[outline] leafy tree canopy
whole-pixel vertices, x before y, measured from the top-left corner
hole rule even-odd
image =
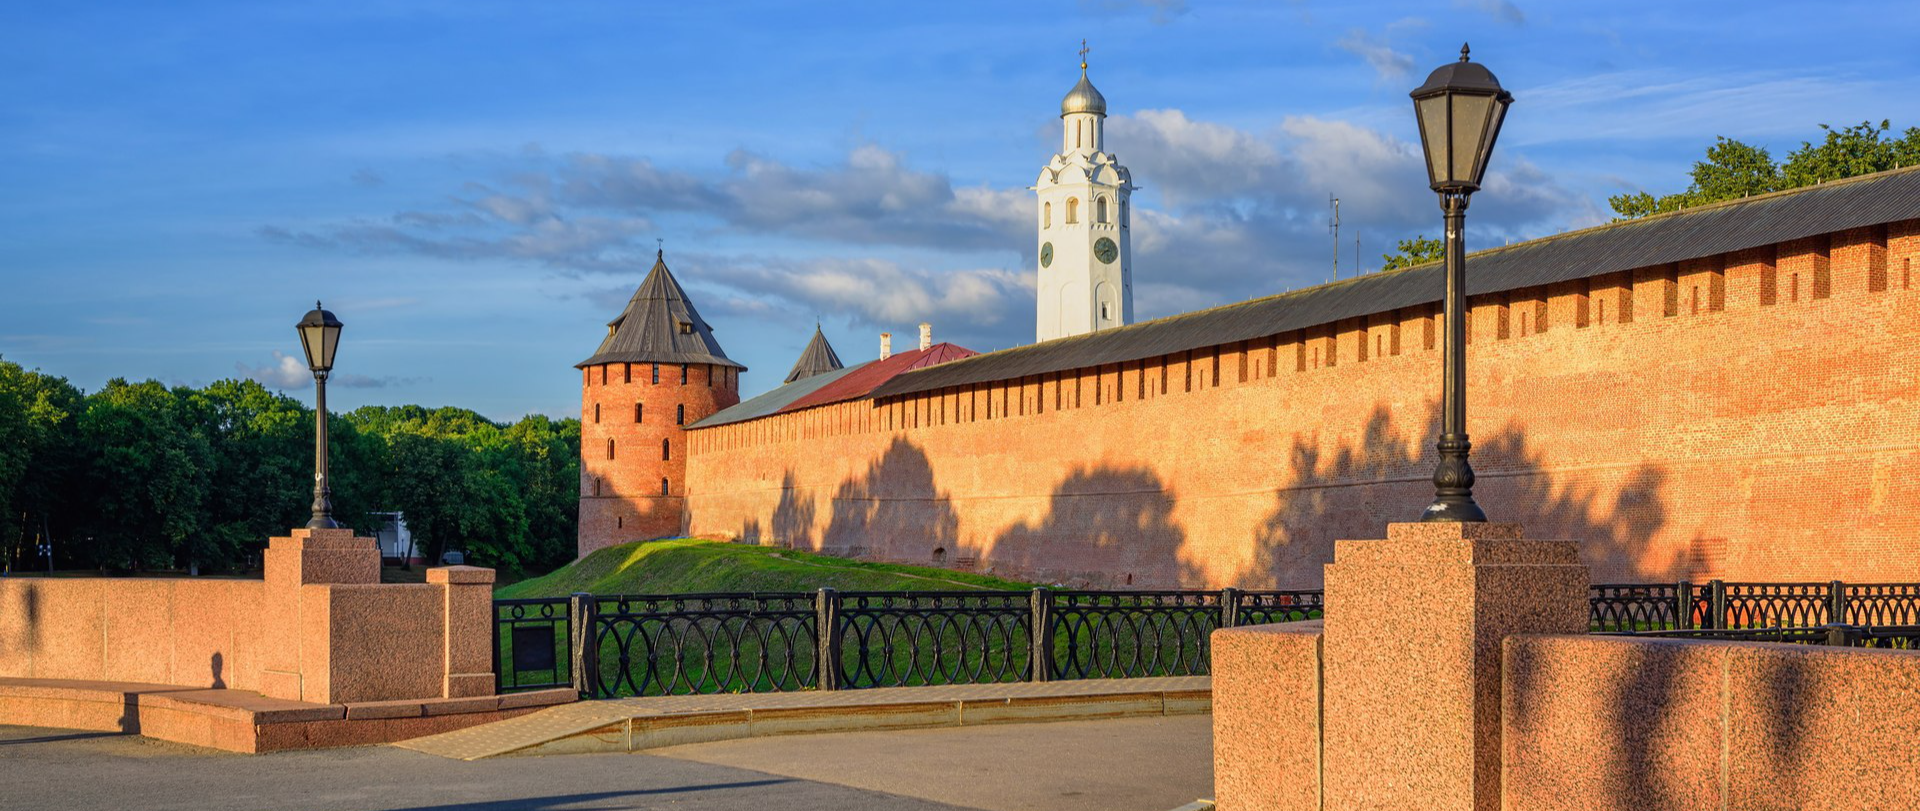
[[[0,360],[0,562],[35,566],[36,543],[51,538],[58,565],[126,569],[183,568],[236,569],[253,559],[269,537],[305,523],[311,502],[314,413],[304,403],[251,381],[223,380],[198,389],[116,379],[98,392],[83,393],[67,381]],[[364,407],[328,421],[335,518],[366,533],[376,526],[370,512],[403,511],[422,555],[435,560],[444,549],[463,549],[474,562],[521,571],[543,571],[571,559],[576,531],[579,472],[579,423],[534,415],[505,426],[464,408]]]
[[[1409,239],[1398,240],[1396,253],[1382,254],[1384,263],[1383,270],[1391,270],[1440,261],[1444,258],[1445,245],[1444,240],[1428,238],[1422,235]]]
[[[1721,136],[1708,148],[1704,159],[1695,163],[1690,173],[1691,182],[1687,190],[1658,197],[1643,191],[1612,196],[1608,201],[1620,219],[1633,219],[1728,200],[1909,166],[1920,160],[1920,128],[1909,128],[1897,137],[1889,137],[1890,119],[1876,125],[1869,122],[1837,129],[1822,123],[1823,137],[1819,143],[1804,142],[1781,163],[1776,163],[1767,149]]]

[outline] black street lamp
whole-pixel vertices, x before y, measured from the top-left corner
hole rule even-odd
[[[1445,219],[1445,329],[1442,433],[1437,443],[1439,459],[1434,476],[1436,498],[1420,519],[1429,522],[1485,522],[1487,518],[1470,493],[1475,479],[1468,460],[1471,449],[1465,418],[1465,312],[1463,224],[1469,196],[1479,188],[1511,97],[1484,66],[1469,61],[1469,49],[1463,44],[1459,61],[1435,69],[1423,85],[1412,92],[1431,185],[1438,196]]]
[[[316,301],[316,306],[296,325],[309,366],[316,378],[316,410],[315,481],[312,517],[306,527],[313,529],[332,529],[340,526],[332,517],[328,479],[328,415],[326,403],[326,380],[333,365],[342,323]]]

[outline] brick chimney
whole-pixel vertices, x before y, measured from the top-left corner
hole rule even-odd
[[[930,348],[932,344],[931,329],[931,324],[923,322],[919,326],[919,349],[924,351]]]
[[[880,334],[880,343],[879,360],[886,360],[892,355],[891,342],[892,337],[890,332],[884,332]]]

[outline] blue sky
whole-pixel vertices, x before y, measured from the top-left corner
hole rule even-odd
[[[0,357],[96,387],[117,376],[190,384],[247,375],[310,398],[291,324],[319,297],[347,323],[333,404],[462,405],[496,418],[578,414],[577,371],[650,263],[657,240],[754,393],[779,383],[818,319],[845,360],[873,357],[880,330],[907,337],[925,319],[939,338],[986,351],[1032,340],[1031,184],[1055,146],[1059,99],[1074,82],[1079,39],[1090,41],[1091,76],[1110,102],[1108,144],[1141,185],[1134,221],[1136,309],[1146,319],[1326,281],[1332,260],[1325,198],[1342,196],[1342,273],[1353,273],[1355,231],[1369,270],[1394,239],[1437,231],[1438,213],[1413,153],[1417,136],[1405,94],[1467,41],[1516,97],[1488,184],[1469,212],[1471,248],[1604,222],[1610,193],[1672,190],[1717,134],[1788,152],[1827,124],[1891,118],[1897,128],[1920,124],[1920,54],[1906,42],[1920,12],[1899,3],[1214,2],[1210,0],[920,3],[369,2],[365,3],[11,3],[0,10]]]

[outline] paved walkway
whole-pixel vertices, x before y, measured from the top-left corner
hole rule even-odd
[[[734,811],[757,808],[811,811],[1168,811],[1209,792],[1207,715],[798,736],[686,746],[664,751],[671,755],[616,754],[462,762],[387,746],[237,756],[125,735],[0,726],[0,808],[9,811],[70,811],[74,809],[140,809],[147,811],[255,811],[266,808],[305,811],[632,811],[671,808],[677,811]]]
[[[403,742],[399,746],[448,758],[471,760],[509,754],[551,754],[646,750],[664,746],[795,733],[964,726],[1024,721],[1029,722],[1192,714],[1211,711],[1209,677],[1170,677],[772,693],[657,697],[591,701],[553,707],[509,720]]]
[[[854,732],[735,740],[655,749],[647,754],[927,799],[993,811],[1170,811],[1212,794],[1211,715],[1194,715],[918,730]]]

